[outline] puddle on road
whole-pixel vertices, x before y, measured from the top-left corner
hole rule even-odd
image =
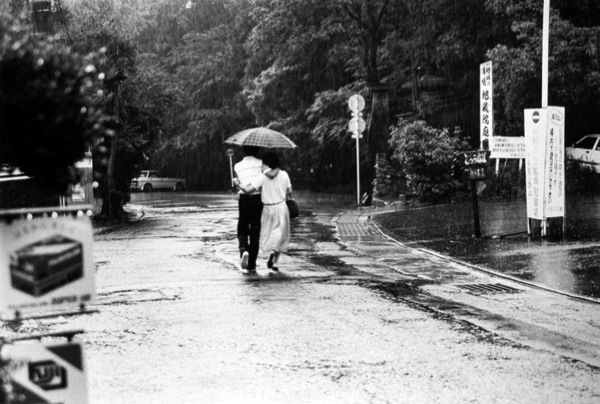
[[[175,291],[162,289],[154,289],[146,288],[144,289],[124,289],[98,293],[96,305],[127,305],[145,302],[160,301],[170,301],[179,300],[180,296]]]

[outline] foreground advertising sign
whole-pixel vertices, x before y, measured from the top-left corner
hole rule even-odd
[[[15,395],[21,398],[20,403],[29,404],[59,403],[64,404],[88,404],[87,384],[82,346],[76,343],[56,344],[44,344],[37,342],[9,344],[3,346],[1,353],[3,359],[9,362],[7,369],[10,377],[13,390]]]
[[[89,216],[65,216],[15,219],[11,221],[0,220],[0,313],[19,313],[74,309],[91,302],[95,299],[93,257],[92,249],[93,231]]]
[[[526,109],[524,115],[526,158],[526,188],[528,217],[544,221],[550,217],[563,217],[565,213],[565,200],[564,133],[564,122],[565,116],[563,107],[549,107],[537,109]]]

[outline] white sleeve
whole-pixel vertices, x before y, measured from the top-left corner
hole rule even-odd
[[[256,176],[255,177],[250,183],[256,190],[259,190],[262,186],[264,181],[265,175],[263,174]]]

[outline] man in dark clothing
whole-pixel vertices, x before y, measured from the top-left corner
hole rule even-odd
[[[250,271],[256,271],[256,260],[258,255],[259,247],[261,217],[263,205],[261,200],[261,196],[259,190],[249,194],[243,192],[240,188],[238,205],[239,213],[237,231],[241,261],[241,268]],[[234,184],[254,185],[258,184],[262,175],[262,160],[256,157],[260,148],[253,146],[244,146],[243,148],[245,155],[244,159],[237,163],[234,168],[236,176]],[[258,189],[258,185],[254,188]]]

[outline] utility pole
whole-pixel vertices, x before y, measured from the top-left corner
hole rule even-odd
[[[548,108],[548,67],[549,29],[550,7],[550,0],[544,0],[543,16],[542,39],[542,99],[541,108]]]

